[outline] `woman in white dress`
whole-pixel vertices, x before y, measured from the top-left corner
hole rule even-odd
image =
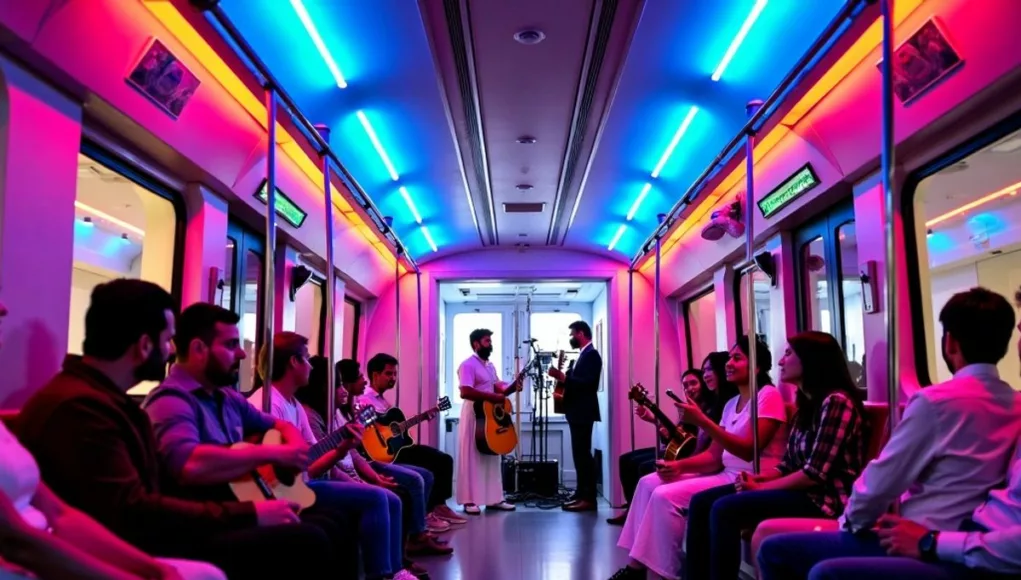
[[[215,566],[201,562],[153,558],[124,542],[87,515],[65,504],[41,481],[39,468],[33,457],[0,421],[0,509],[0,580],[22,580],[38,578],[69,580],[226,580],[226,575]],[[6,308],[0,303],[0,319],[7,314]]]
[[[675,404],[683,413],[684,421],[705,431],[713,440],[709,449],[692,457],[676,461],[657,461],[657,471],[640,480],[617,546],[629,551],[631,562],[612,576],[611,580],[645,579],[647,569],[666,579],[679,579],[686,521],[686,509],[692,496],[700,491],[734,482],[741,471],[751,471],[753,451],[750,417],[750,387],[748,357],[750,344],[747,336],[742,336],[730,351],[730,359],[726,365],[726,379],[737,386],[739,394],[728,401],[724,408],[719,425],[708,419],[698,406],[693,404]],[[772,363],[768,347],[762,340],[756,340],[758,426],[761,469],[769,469],[781,461],[787,437],[786,430],[787,413],[782,397],[773,385],[768,373]]]

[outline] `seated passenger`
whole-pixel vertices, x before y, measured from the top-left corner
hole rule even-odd
[[[706,357],[700,370],[690,369],[681,375],[682,387],[688,399],[696,402],[706,415],[718,424],[724,403],[737,394],[736,387],[726,381],[724,377],[724,367],[730,355],[725,352],[717,352]],[[655,471],[655,461],[657,456],[661,456],[669,441],[669,434],[663,426],[658,427],[657,448],[643,448],[622,454],[619,459],[619,471],[621,483],[627,504],[631,502],[635,489],[640,478]],[[712,441],[707,432],[679,420],[679,427],[689,434],[697,435],[698,441],[691,455],[700,453],[708,448]],[[635,406],[635,414],[642,420],[657,426],[657,422],[651,411],[643,406]],[[615,517],[609,518],[607,522],[614,525],[624,525],[627,515],[627,505],[624,511]],[[722,396],[720,389],[720,384],[724,387]]]
[[[839,526],[845,531],[780,534],[763,541],[758,556],[762,580],[808,578],[830,578],[857,577],[872,558],[884,558],[893,548],[892,537],[881,537],[872,531],[894,501],[901,497],[900,516],[929,530],[957,532],[990,490],[1004,482],[1009,460],[1021,434],[1021,395],[999,378],[996,364],[1006,355],[1014,327],[1015,313],[1005,298],[981,287],[954,295],[941,310],[943,356],[954,375],[951,380],[919,390],[910,398],[902,418],[879,457],[868,465],[856,481]],[[937,545],[929,541],[917,547],[931,554]],[[866,558],[861,563],[849,562],[846,558]],[[844,577],[843,569],[853,570]]]
[[[298,429],[286,421],[267,415],[256,409],[234,388],[245,353],[241,346],[237,325],[239,318],[235,313],[209,303],[195,303],[181,313],[174,338],[177,360],[162,383],[148,395],[143,406],[152,421],[161,460],[177,493],[208,501],[228,501],[235,496],[228,484],[245,477],[260,466],[268,464],[285,471],[299,474],[307,468],[309,447]],[[356,510],[338,510],[321,501],[297,514],[292,511],[285,520],[313,523],[329,536],[337,562],[331,567],[341,575],[354,574],[358,564],[358,542],[353,532],[359,515]],[[279,431],[283,440],[281,445],[233,446],[253,437],[262,437],[270,428]],[[303,561],[292,551],[278,549],[295,563]],[[278,550],[267,547],[262,551],[272,554]],[[261,570],[260,577],[269,577],[268,572]],[[293,578],[297,573],[291,572],[284,575]],[[252,558],[253,562],[261,562],[263,558]]]
[[[455,523],[463,523],[463,519],[447,506],[446,501],[453,496],[453,457],[439,450],[423,444],[416,444],[401,451],[396,460],[397,464],[425,469],[433,474],[433,483],[427,506],[428,510],[444,521]],[[398,360],[392,356],[384,353],[378,353],[368,361],[367,368],[369,387],[356,401],[359,406],[370,405],[381,415],[393,406],[384,397],[385,393],[396,386]]]
[[[730,351],[731,357],[726,366],[726,378],[737,386],[739,395],[727,402],[719,426],[709,420],[696,404],[682,405],[685,420],[705,429],[714,441],[708,450],[689,458],[671,462],[658,462],[656,473],[644,477],[640,480],[633,504],[617,545],[630,551],[631,562],[612,576],[613,580],[645,578],[647,569],[665,578],[676,579],[680,573],[682,548],[684,544],[686,512],[691,497],[699,491],[735,482],[740,473],[752,469],[753,446],[750,419],[750,385],[748,353],[751,346],[748,336],[742,336]],[[764,470],[773,469],[783,457],[786,440],[786,409],[768,374],[771,364],[771,356],[767,345],[760,339],[755,341],[757,368],[758,435],[761,452],[760,464]]]
[[[140,381],[162,379],[174,331],[173,300],[166,291],[147,281],[121,279],[96,286],[84,322],[83,357],[67,356],[62,371],[27,402],[18,419],[18,437],[38,462],[43,480],[65,501],[98,521],[124,540],[154,555],[210,561],[232,578],[258,578],[291,574],[309,575],[323,566],[334,565],[327,536],[317,527],[299,523],[288,502],[189,501],[165,494],[153,431],[149,418],[125,392]],[[59,540],[63,532],[56,502],[41,510]],[[63,530],[75,532],[74,542],[95,557],[107,552],[92,550],[73,525]],[[46,560],[46,566],[62,566],[56,558]],[[46,503],[45,486],[39,486],[40,499]],[[248,556],[258,552],[262,557],[256,560]],[[38,515],[32,520],[42,528]],[[48,577],[63,578],[63,573]]]
[[[318,458],[310,457],[311,464],[303,475],[309,487],[315,492],[317,503],[329,508],[359,513],[358,534],[361,540],[365,574],[371,579],[392,577],[401,580],[409,580],[414,577],[403,567],[403,547],[401,523],[401,501],[393,492],[379,487],[325,479],[307,480],[325,475],[344,457],[350,455],[360,442],[362,434],[362,425],[349,424],[342,427],[344,435],[335,447]],[[308,339],[295,332],[277,332],[273,339],[273,357],[272,376],[268,378],[269,368],[268,345],[263,345],[258,355],[257,371],[264,384],[269,383],[271,390],[271,413],[274,418],[285,421],[298,429],[305,442],[311,447],[317,442],[304,409],[295,397],[296,391],[307,384],[311,368],[308,351]],[[249,397],[248,402],[258,410],[262,409],[265,387],[261,387]]]
[[[793,421],[783,461],[772,470],[763,470],[758,476],[743,472],[736,483],[699,492],[692,498],[689,510],[688,538],[684,576],[690,580],[715,579],[737,580],[741,561],[741,531],[753,529],[763,520],[781,517],[838,518],[842,513],[852,485],[862,469],[864,450],[864,410],[858,390],[848,372],[843,350],[830,334],[810,330],[791,337],[779,363],[781,380],[797,387],[797,412]]]

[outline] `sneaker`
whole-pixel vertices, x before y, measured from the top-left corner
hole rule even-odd
[[[411,572],[406,569],[402,569],[392,576],[392,580],[418,580],[418,577]]]
[[[432,513],[436,517],[453,525],[466,524],[468,520],[458,515],[446,505],[440,505],[435,508]]]
[[[449,530],[452,525],[431,513],[426,516],[426,530],[433,532],[444,532]]]

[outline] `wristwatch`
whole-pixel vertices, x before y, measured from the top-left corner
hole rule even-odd
[[[937,530],[931,530],[922,537],[918,543],[918,547],[922,560],[928,562],[933,562],[938,559],[936,550],[938,538],[940,532]]]

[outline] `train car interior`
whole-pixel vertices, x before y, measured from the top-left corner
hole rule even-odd
[[[211,580],[305,575],[390,580],[984,578],[1021,578],[1021,86],[1018,0],[0,0],[0,369],[0,580],[77,578]]]

